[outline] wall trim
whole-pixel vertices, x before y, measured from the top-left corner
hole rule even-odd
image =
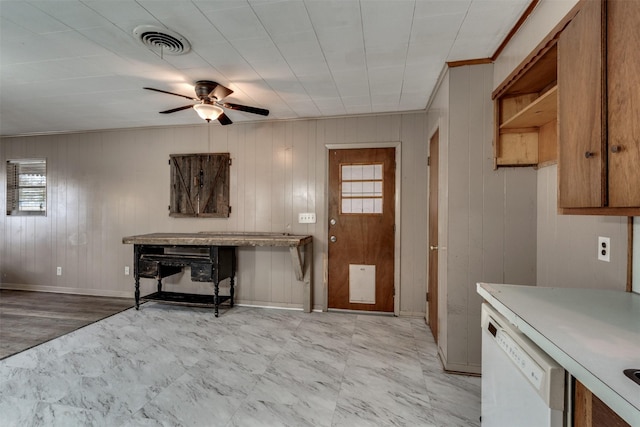
[[[479,65],[486,64],[490,64],[494,62],[491,58],[477,58],[479,59],[474,59],[462,60],[446,62],[447,66],[450,68],[454,68],[464,66]]]
[[[507,45],[522,26],[531,14],[540,1],[538,0],[532,0],[528,7],[525,10],[516,23],[504,39],[491,57],[490,60],[494,61],[497,59]]]
[[[328,171],[329,159],[328,150],[351,149],[384,148],[395,148],[396,171],[395,182],[395,232],[394,281],[395,296],[394,299],[394,315],[399,316],[400,312],[401,289],[400,284],[401,252],[401,184],[402,174],[401,168],[402,164],[401,141],[392,141],[388,142],[358,142],[339,144],[325,144],[325,171]],[[324,300],[322,303],[323,311],[328,311],[328,283],[324,288]],[[323,248],[324,253],[328,255],[328,228],[324,230],[326,237]],[[325,179],[325,192],[328,192],[329,184],[328,186],[329,174],[327,173]],[[325,270],[323,273],[325,277],[328,277],[328,262],[324,264]],[[325,210],[326,217],[329,218],[329,203],[326,203]]]
[[[0,289],[5,290],[11,290],[41,292],[80,295],[109,297],[118,298],[134,299],[131,291],[109,291],[93,289],[85,289],[53,286],[7,283],[1,283]],[[255,308],[278,309],[282,310],[303,311],[302,304],[296,304],[278,303],[259,301],[242,301],[234,303],[234,306],[238,306]],[[316,307],[311,311],[320,312]],[[225,310],[226,306],[221,306],[221,309]]]
[[[433,90],[430,95],[425,109],[428,114],[432,104],[449,70],[447,63],[444,63],[435,85]]]
[[[5,283],[0,284],[0,289],[7,290],[15,290],[30,291],[54,293],[69,294],[95,296],[99,296],[121,298],[134,299],[132,291],[110,291],[102,289],[88,289],[65,287],[27,284]]]
[[[438,347],[438,355],[443,366],[443,369],[448,373],[452,374],[473,375],[481,375],[481,365],[467,365],[452,363],[448,363],[439,345]]]

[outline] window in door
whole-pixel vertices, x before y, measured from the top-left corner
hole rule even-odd
[[[46,216],[46,197],[47,191],[46,186],[47,182],[46,171],[46,159],[16,159],[12,160],[7,160],[6,168],[7,180],[7,203],[6,214],[12,216],[25,216],[29,215]]]
[[[383,164],[379,163],[371,164],[340,164],[340,171],[341,199],[341,214],[383,214]]]

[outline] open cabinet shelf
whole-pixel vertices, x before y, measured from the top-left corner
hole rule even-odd
[[[557,118],[557,84],[538,98],[521,111],[500,125],[500,129],[513,129],[535,127],[539,127]]]

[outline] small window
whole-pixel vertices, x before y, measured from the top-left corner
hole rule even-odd
[[[371,164],[341,164],[340,174],[341,194],[341,214],[383,214],[383,164],[377,163]]]
[[[46,216],[46,159],[22,159],[20,160],[8,160],[6,165],[7,181],[7,215],[21,216],[28,215],[33,215]]]

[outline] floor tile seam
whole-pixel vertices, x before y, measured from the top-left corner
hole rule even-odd
[[[299,329],[303,322],[302,318],[291,332],[285,344],[281,346],[279,351],[271,357],[269,358],[269,362],[262,373],[258,374],[256,379],[247,391],[246,396],[241,400],[239,405],[235,409],[229,419],[224,426],[233,426],[233,420],[246,403],[248,404],[250,399],[259,383],[263,380],[265,376],[274,365],[276,361],[284,352],[293,339],[297,330]]]
[[[352,356],[355,353],[353,349],[354,343],[354,338],[357,332],[358,326],[358,321],[359,317],[358,315],[354,317],[353,326],[351,330],[351,336],[349,342],[349,348],[345,356],[345,362],[342,368],[342,372],[340,378],[340,386],[338,389],[336,400],[333,412],[331,416],[330,425],[332,426],[336,425],[336,417],[338,414],[338,405],[341,397],[343,393],[345,380],[347,371],[347,367],[349,366],[349,360]]]
[[[428,374],[429,370],[429,366],[426,361],[427,358],[437,358],[437,345],[435,349],[436,354],[432,354],[432,352],[425,349],[420,348],[418,343],[418,339],[415,339],[414,342],[418,359],[420,364],[421,370],[422,381],[424,385],[426,393],[428,397],[433,410],[434,409],[432,397],[436,396],[435,392],[431,390],[430,383]],[[417,332],[416,327],[412,322],[412,330],[415,338],[417,338]],[[431,331],[427,324],[426,332],[431,334]]]

